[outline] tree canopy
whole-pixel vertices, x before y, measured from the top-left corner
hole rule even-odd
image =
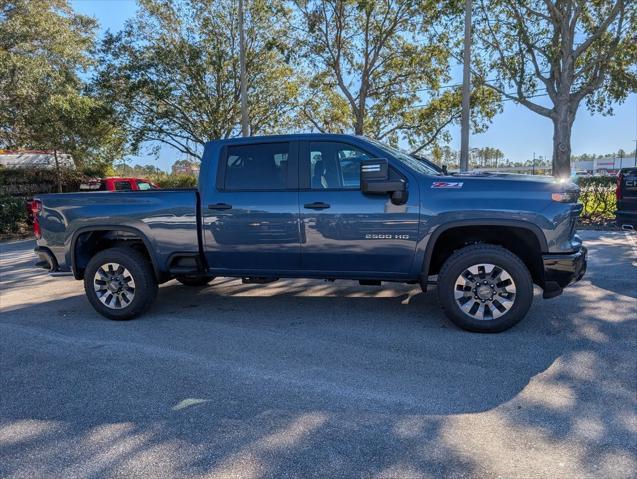
[[[583,101],[592,112],[611,113],[613,104],[623,101],[629,93],[637,91],[637,8],[635,0],[478,0],[477,37],[481,55],[476,63],[476,76],[504,97],[516,101],[538,114],[550,119],[554,126],[553,149],[553,172],[558,175],[570,174],[571,129],[580,105]]]
[[[301,107],[301,118],[320,131],[347,132],[366,135],[395,144],[405,140],[414,151],[419,151],[441,140],[446,128],[460,118],[460,86],[448,88],[444,84],[451,80],[452,49],[457,38],[453,34],[457,11],[443,3],[427,0],[294,0],[297,22],[297,40],[302,49],[309,80],[306,98]],[[498,111],[497,96],[479,87],[473,94],[474,127],[478,129]]]
[[[31,148],[58,149],[71,154],[78,164],[109,162],[121,155],[124,144],[121,129],[114,119],[109,105],[91,93],[82,77],[92,65],[91,49],[94,44],[96,22],[92,18],[76,14],[65,0],[3,0],[0,4],[0,111],[0,145],[5,148]]]
[[[136,17],[127,23],[123,31],[108,35],[103,43],[97,86],[115,105],[121,117],[130,126],[129,138],[134,150],[145,142],[153,141],[167,144],[184,153],[197,158],[203,144],[210,139],[234,137],[240,133],[239,76],[239,51],[237,25],[237,3],[232,0],[142,0]],[[247,3],[245,24],[247,76],[250,119],[250,131],[254,134],[265,134],[284,130],[289,124],[289,113],[295,106],[298,87],[292,67],[286,62],[291,54],[278,18],[287,14],[280,3],[264,0],[253,0]]]

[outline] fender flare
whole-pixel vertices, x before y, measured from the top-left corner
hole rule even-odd
[[[74,231],[71,240],[69,253],[71,261],[71,269],[76,280],[82,279],[81,278],[76,266],[76,244],[78,239],[82,234],[100,231],[123,231],[133,234],[141,239],[148,252],[156,279],[159,281],[161,277],[161,273],[156,255],[151,242],[145,234],[137,228],[129,226],[118,225],[112,224],[114,225],[93,225],[81,227]]]
[[[441,234],[451,229],[459,227],[476,226],[494,226],[515,227],[527,230],[534,234],[540,246],[540,252],[544,252],[548,251],[548,246],[544,235],[540,227],[532,223],[522,220],[492,219],[484,218],[486,219],[468,220],[458,220],[445,223],[435,229],[431,234],[426,246],[423,261],[422,268],[420,273],[423,277],[428,274],[435,245]]]

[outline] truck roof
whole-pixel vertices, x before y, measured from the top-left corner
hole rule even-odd
[[[348,140],[355,139],[366,140],[366,137],[359,135],[325,133],[324,133],[297,133],[293,134],[269,135],[254,136],[212,140],[207,143],[212,144],[228,144],[239,143],[243,144],[250,143],[258,143],[265,140],[272,141],[310,140],[314,139],[327,140]]]

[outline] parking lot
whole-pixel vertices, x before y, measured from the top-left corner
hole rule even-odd
[[[381,288],[342,281],[282,281],[262,286],[219,277],[207,288],[189,288],[172,281],[162,286],[153,309],[138,321],[110,322],[95,313],[84,297],[82,283],[68,277],[54,278],[33,268],[33,241],[1,244],[0,395],[0,477],[336,477],[635,477],[637,440],[637,234],[585,231],[583,235],[590,254],[588,273],[582,281],[554,300],[543,301],[539,289],[529,316],[512,330],[493,336],[459,331],[443,316],[432,290],[423,295],[418,287],[386,284]]]

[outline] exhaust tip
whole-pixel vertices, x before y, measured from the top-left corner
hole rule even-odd
[[[621,226],[621,230],[624,231],[635,231],[634,226],[629,224],[622,224]]]

